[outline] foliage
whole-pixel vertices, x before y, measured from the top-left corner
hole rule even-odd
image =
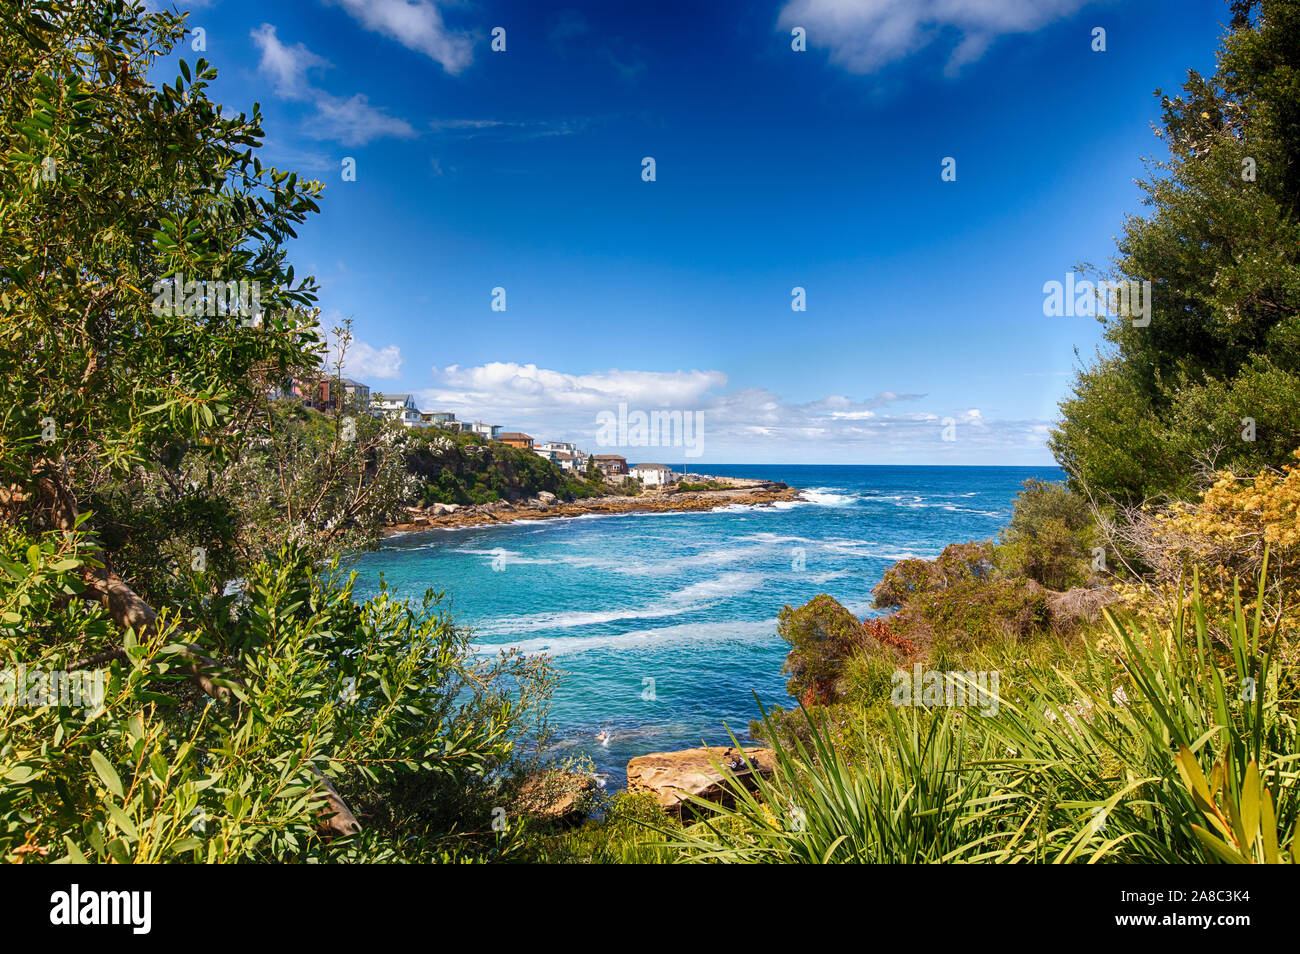
[[[1031,579],[1003,576],[994,564],[995,549],[991,543],[950,544],[935,561],[912,559],[900,561],[887,570],[872,592],[875,607],[897,607],[897,612],[889,618],[892,631],[922,655],[953,648],[960,650],[995,639],[1008,637],[1022,639],[1041,633],[1051,621],[1046,591]],[[1028,521],[1021,527],[1019,540],[1029,539]]]
[[[1263,607],[1269,624],[1291,629],[1300,624],[1300,618],[1288,598],[1300,585],[1300,468],[1293,465],[1279,471],[1267,470],[1245,478],[1223,470],[1197,501],[1177,502],[1162,508],[1132,509],[1112,528],[1121,545],[1134,553],[1149,572],[1141,584],[1121,588],[1128,602],[1165,618],[1178,610],[1180,591],[1194,571],[1206,581],[1205,603],[1222,613],[1232,604],[1234,582],[1237,577],[1262,575],[1267,555],[1269,570]]]
[[[904,649],[894,638],[887,624],[866,625],[830,596],[821,594],[800,608],[783,607],[778,616],[778,634],[792,647],[783,668],[791,675],[786,687],[790,695],[812,704],[830,701],[842,694],[840,683],[846,661],[852,653],[873,652],[900,659],[904,657]]]
[[[1096,532],[1093,517],[1086,500],[1071,492],[1064,484],[1028,479],[1016,498],[1010,523],[1002,532],[994,557],[1000,569],[1013,576],[1023,576],[1053,590],[1062,590],[1087,583],[1091,575],[1089,563]]]
[[[968,580],[943,589],[917,595],[891,618],[893,627],[921,648],[948,647],[963,649],[1001,638],[1021,640],[1045,632],[1051,622],[1047,593],[1033,581],[1021,579],[999,579],[986,581]]]
[[[578,827],[543,840],[537,860],[553,863],[584,864],[653,864],[672,863],[676,854],[664,844],[666,834],[680,830],[680,823],[666,814],[650,794],[623,791],[607,798],[602,818],[587,821]]]
[[[89,712],[46,698],[0,706],[0,852],[7,860],[188,861],[432,860],[447,857],[501,857],[514,847],[491,830],[492,808],[506,798],[516,747],[544,703],[545,680],[536,679],[536,664],[516,656],[478,661],[432,592],[415,608],[382,593],[360,605],[352,600],[352,581],[317,569],[289,549],[253,568],[244,595],[212,599],[187,622],[171,616],[145,641],[126,634],[123,653],[107,661],[103,703]],[[9,536],[0,566],[7,577],[0,648],[7,671],[48,672],[86,668],[74,662],[92,638],[112,628],[98,605],[73,599],[56,615],[48,608],[74,581],[76,565],[86,558],[83,543],[53,535],[21,554],[22,540]],[[361,834],[326,841],[318,832],[322,775],[336,776],[340,792],[364,822]],[[189,679],[184,640],[197,637],[220,656],[228,700],[209,704]]]
[[[949,544],[936,560],[908,559],[899,561],[887,570],[872,592],[874,606],[878,608],[895,608],[903,606],[914,597],[921,596],[962,583],[976,582],[990,579],[994,570],[992,547],[988,543]]]
[[[0,704],[0,853],[9,861],[196,861],[447,860],[512,857],[520,836],[492,829],[493,808],[505,803],[544,735],[547,667],[517,655],[481,660],[432,594],[413,608],[384,591],[360,604],[327,559],[365,543],[409,491],[400,432],[269,400],[287,378],[320,374],[314,281],[296,276],[283,245],[316,208],[322,185],[262,165],[260,115],[235,112],[208,99],[211,64],[181,62],[174,84],[150,81],[186,33],[185,17],[131,3],[20,0],[8,8],[0,47],[0,485],[0,676],[103,673],[103,698],[71,708],[66,694],[26,693]],[[190,282],[237,282],[258,292],[235,305]]]
[[[1167,160],[1149,162],[1150,174],[1142,184],[1149,216],[1128,218],[1119,241],[1114,278],[1152,282],[1150,323],[1135,326],[1128,316],[1105,317],[1107,349],[1079,374],[1050,445],[1074,484],[1125,503],[1191,495],[1197,483],[1191,460],[1216,461],[1218,466],[1249,473],[1284,464],[1300,437],[1300,216],[1300,9],[1293,0],[1262,0],[1243,4],[1222,44],[1215,73],[1207,78],[1192,70],[1180,96],[1162,96],[1161,139],[1170,151]]]
[[[478,435],[441,433],[413,434],[408,437],[404,455],[408,471],[422,481],[421,500],[427,506],[435,503],[482,504],[502,500],[513,502],[537,496],[541,492],[549,492],[564,500],[588,497],[602,492],[598,483],[580,479],[531,451],[484,439]]]
[[[260,115],[225,111],[206,96],[217,71],[202,59],[183,68],[173,84],[154,87],[147,78],[185,33],[184,17],[166,12],[142,18],[130,3],[23,2],[9,12],[0,45],[0,195],[0,343],[0,478],[31,493],[45,481],[61,481],[77,494],[137,468],[160,470],[181,447],[222,460],[247,438],[240,431],[243,411],[264,396],[264,377],[303,364],[317,337],[305,312],[315,296],[312,281],[295,277],[280,244],[314,210],[321,185],[263,166],[254,154],[262,136]],[[182,280],[240,282],[260,288],[260,319],[223,306],[208,314],[207,300],[188,297],[182,309],[155,307],[156,284]]]
[[[1250,618],[1238,600],[1229,619],[1209,618],[1197,588],[1189,611],[1166,628],[1141,631],[1107,613],[1120,650],[1114,656],[1089,650],[1070,668],[1033,662],[1015,668],[1014,648],[1002,658],[1015,683],[1003,682],[997,713],[986,717],[964,710],[891,710],[885,736],[861,723],[863,758],[848,757],[831,740],[821,720],[810,720],[810,745],[773,731],[778,770],[752,793],[738,781],[730,782],[735,807],[698,802],[705,819],[672,841],[685,860],[739,862],[1148,862],[1295,861],[1300,850],[1300,771],[1297,767],[1296,695],[1281,682],[1273,663],[1279,641],[1295,634],[1265,630],[1260,586]],[[1217,649],[1208,635],[1217,627],[1228,634],[1228,644]]]
[[[682,492],[697,492],[710,490],[733,489],[733,485],[720,483],[714,480],[699,483],[680,482],[675,489]]]

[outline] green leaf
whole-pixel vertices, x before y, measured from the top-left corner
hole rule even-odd
[[[1197,825],[1191,825],[1192,831],[1201,843],[1220,859],[1229,864],[1243,864],[1248,862],[1243,857],[1225,843]]]
[[[29,766],[25,765],[18,765],[11,769],[5,774],[4,778],[14,783],[19,784],[25,783],[37,775],[36,771]]]
[[[133,840],[138,841],[139,835],[135,825],[120,807],[116,803],[110,802],[105,803],[110,816],[120,829],[124,832]]]
[[[108,789],[120,798],[123,797],[123,787],[117,772],[107,758],[97,750],[92,750],[90,756],[91,763],[96,773]]]
[[[76,844],[66,835],[64,835],[64,840],[68,853],[67,860],[71,863],[84,865],[89,863],[86,857]]]
[[[1259,831],[1260,811],[1259,798],[1260,782],[1257,764],[1253,761],[1248,764],[1242,789],[1240,816],[1245,839],[1241,846],[1243,851],[1250,853]]]

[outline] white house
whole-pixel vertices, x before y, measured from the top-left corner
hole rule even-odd
[[[647,487],[662,487],[672,482],[672,469],[666,465],[655,463],[639,463],[631,468],[631,475],[637,478]]]
[[[474,433],[491,440],[497,440],[501,430],[501,425],[494,425],[486,424],[480,421],[475,421],[469,430]]]
[[[421,414],[415,403],[412,395],[407,393],[385,394],[373,399],[371,403],[372,411],[376,416],[381,416],[394,420],[398,420],[406,428],[421,426]]]
[[[581,457],[577,454],[564,451],[556,451],[552,459],[560,466],[562,470],[569,472],[580,473],[585,466],[585,458]]]
[[[459,431],[459,424],[456,420],[455,414],[450,412],[420,412],[421,424],[425,426],[435,426],[450,430]]]
[[[535,446],[537,450],[557,452],[564,452],[570,454],[576,454],[576,444],[572,442],[552,441],[546,441]]]

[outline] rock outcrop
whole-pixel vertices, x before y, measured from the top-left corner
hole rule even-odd
[[[592,777],[581,773],[556,769],[548,769],[539,772],[526,779],[519,792],[517,807],[520,812],[547,821],[568,821],[585,817],[590,806],[591,794],[597,786]]]
[[[654,753],[631,759],[627,765],[628,792],[649,792],[665,810],[675,814],[691,811],[689,796],[727,804],[733,801],[730,789],[723,781],[724,769],[751,790],[755,785],[755,775],[769,776],[775,769],[775,755],[772,749],[755,747],[740,749],[728,746],[687,749],[673,752]]]
[[[549,492],[542,492],[533,498],[518,502],[497,501],[479,505],[463,505],[435,504],[428,509],[407,508],[407,519],[386,527],[387,534],[439,528],[453,528],[519,520],[533,520],[572,517],[593,514],[621,514],[643,512],[683,512],[712,509],[729,506],[769,506],[775,503],[800,499],[800,491],[780,482],[735,479],[729,488],[687,491],[674,488],[663,490],[647,490],[636,496],[609,495],[564,502]]]

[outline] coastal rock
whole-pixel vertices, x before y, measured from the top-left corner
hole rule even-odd
[[[580,773],[555,769],[547,769],[529,776],[522,785],[518,796],[517,807],[520,812],[547,821],[563,821],[586,815],[589,806],[590,794],[597,786],[593,777]]]
[[[543,491],[536,499],[515,503],[500,501],[479,505],[434,504],[425,511],[429,519],[427,523],[400,522],[385,528],[388,533],[408,532],[417,529],[465,527],[496,523],[502,520],[536,520],[597,514],[648,512],[682,512],[714,509],[730,505],[768,506],[781,501],[792,501],[800,498],[800,490],[775,482],[725,478],[729,483],[746,484],[732,489],[720,489],[680,493],[675,490],[647,491],[635,496],[613,495],[586,498],[568,502],[557,500],[548,504]]]
[[[685,806],[689,810],[688,796],[729,804],[732,800],[729,790],[723,783],[719,767],[729,769],[733,775],[750,789],[755,787],[755,775],[768,776],[775,769],[775,753],[771,748],[750,747],[743,750],[731,746],[694,748],[672,752],[655,753],[630,759],[627,768],[628,792],[649,792],[666,811],[679,814]]]
[[[537,496],[537,499],[543,504],[548,506],[554,504],[557,499],[556,495],[553,493],[545,491],[540,491]]]

